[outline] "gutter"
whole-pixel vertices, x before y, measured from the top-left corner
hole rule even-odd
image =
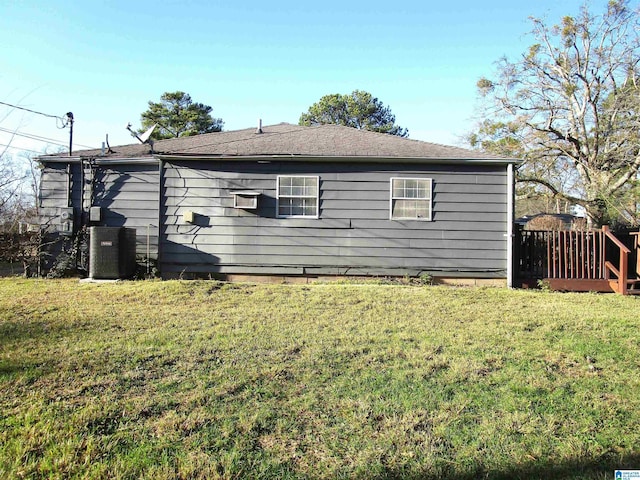
[[[98,156],[51,157],[47,157],[36,157],[37,160],[42,163],[56,163],[79,164],[83,161],[90,160],[97,165],[116,165],[120,164],[135,165],[158,165],[159,161],[157,158],[149,156],[147,157],[135,157],[113,158],[106,158]]]
[[[283,162],[304,162],[323,163],[327,162],[348,163],[381,163],[388,164],[392,163],[419,164],[488,165],[519,165],[523,160],[511,158],[457,158],[441,157],[437,158],[423,157],[388,157],[366,156],[327,156],[284,154],[262,155],[213,155],[169,154],[156,153],[145,157],[131,157],[107,158],[98,156],[48,157],[36,157],[42,163],[80,163],[84,160],[89,159],[97,165],[117,165],[121,164],[136,165],[157,165],[161,161],[165,162],[178,161],[233,161],[237,162],[248,161],[262,162],[266,163],[274,161]]]
[[[302,161],[309,162],[370,163],[405,163],[428,164],[464,164],[487,165],[510,165],[520,164],[523,160],[510,158],[451,158],[443,157],[439,158],[419,157],[389,157],[367,156],[328,156],[284,154],[262,155],[214,155],[180,154],[160,154],[156,153],[155,157],[163,161],[247,161],[268,162],[273,161],[296,162]]]

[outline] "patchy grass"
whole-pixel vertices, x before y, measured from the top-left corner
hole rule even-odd
[[[242,285],[211,282],[129,282],[95,285],[71,281],[0,279],[0,478],[413,478],[440,479],[613,478],[613,468],[640,468],[640,348],[638,342],[639,299],[612,295],[567,294],[499,289],[370,285]]]

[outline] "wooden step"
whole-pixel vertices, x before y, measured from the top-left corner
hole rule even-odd
[[[626,291],[628,295],[640,295],[640,278],[635,278],[637,279],[627,279],[626,283],[628,287]]]
[[[543,280],[548,284],[550,289],[554,291],[592,292],[615,292],[617,282],[603,279],[569,279],[547,278]]]

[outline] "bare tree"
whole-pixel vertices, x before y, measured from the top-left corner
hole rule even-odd
[[[14,223],[16,219],[16,213],[23,207],[24,193],[24,182],[27,176],[25,172],[18,168],[11,155],[7,153],[8,148],[6,147],[0,155],[0,224],[5,225]]]
[[[583,207],[591,224],[598,225],[620,218],[637,224],[636,207],[638,199],[638,174],[640,166],[640,89],[638,65],[640,54],[638,10],[630,8],[627,0],[610,0],[601,16],[592,14],[585,4],[577,16],[564,16],[558,25],[548,26],[542,19],[532,18],[534,43],[515,63],[505,58],[498,61],[495,79],[482,78],[477,84],[483,100],[480,128],[468,138],[473,146],[526,159],[518,172],[519,192],[529,197],[548,192],[555,197]]]

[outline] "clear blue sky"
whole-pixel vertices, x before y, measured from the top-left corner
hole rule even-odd
[[[180,90],[190,93],[194,100],[213,106],[213,115],[225,120],[225,130],[253,127],[261,117],[264,123],[297,122],[301,113],[325,94],[367,90],[392,109],[398,124],[409,129],[410,138],[452,144],[473,125],[477,78],[493,73],[493,63],[502,56],[516,58],[531,41],[529,15],[545,17],[555,24],[563,14],[576,15],[583,0],[562,0],[531,2],[515,0],[402,1],[398,2],[327,0],[319,2],[283,1],[140,1],[1,0],[0,9],[0,101],[59,116],[71,111],[75,115],[74,145],[99,147],[108,133],[111,146],[134,142],[124,127],[129,121],[137,128],[149,100],[158,101],[162,92]],[[0,106],[0,128],[68,143],[68,130],[57,129],[56,120]],[[15,136],[11,153],[18,154],[18,148],[42,151],[48,144]],[[600,13],[607,0],[592,0],[591,8]],[[7,144],[8,134],[0,130],[0,144]]]

